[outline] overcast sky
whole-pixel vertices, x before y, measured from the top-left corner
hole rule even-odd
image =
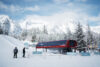
[[[45,17],[47,21],[47,17],[49,19],[48,21],[52,19],[52,20],[57,19],[53,22],[59,22],[57,21],[66,22],[68,20],[78,20],[83,23],[87,23],[87,22],[92,26],[97,26],[99,25],[100,27],[100,0],[0,0],[0,14],[3,15],[7,15],[12,19],[16,21],[24,19],[30,17],[35,17],[33,16],[40,18],[38,19]],[[66,20],[66,21],[64,20],[65,18]]]

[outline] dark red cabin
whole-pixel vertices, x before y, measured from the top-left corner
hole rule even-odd
[[[45,42],[41,42],[36,45],[36,48],[75,48],[77,46],[77,42],[74,40],[58,40],[60,41],[55,41]]]

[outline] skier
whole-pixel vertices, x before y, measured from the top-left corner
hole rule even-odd
[[[17,56],[18,50],[16,46],[14,50],[13,49],[14,55],[14,56],[12,57],[17,58]]]
[[[25,46],[23,49],[23,57],[25,57],[25,51],[26,53],[25,48]]]

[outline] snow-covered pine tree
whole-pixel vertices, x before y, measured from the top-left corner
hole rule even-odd
[[[94,41],[94,49],[98,43],[98,37],[96,36],[93,37]]]
[[[32,35],[32,41],[31,39],[32,43],[34,41],[36,41],[36,34]]]
[[[83,50],[86,46],[85,42],[86,43],[84,40],[85,35],[83,33],[82,25],[79,23],[78,22],[77,28],[75,34],[76,40],[78,44],[78,46],[77,46],[79,50]]]
[[[93,35],[90,28],[89,24],[86,26],[88,27],[87,30],[87,46],[93,45],[94,41]]]
[[[47,28],[44,24],[43,31],[43,33],[46,34],[48,34]]]
[[[23,30],[21,34],[21,37],[24,41],[26,38],[27,34],[26,30]]]
[[[0,34],[3,34],[3,31],[0,24]]]
[[[41,42],[46,41],[48,41],[48,33],[47,28],[44,24],[42,31],[41,35],[40,33],[41,36],[39,37]]]
[[[73,35],[70,29],[68,27],[66,30],[66,33],[63,33],[63,36],[65,40],[69,40],[73,39]]]
[[[73,39],[73,36],[71,31],[70,30],[69,28],[67,31],[67,36],[68,40],[69,40]]]
[[[99,47],[100,45],[100,33],[98,36],[97,46]]]
[[[9,20],[5,20],[7,21],[3,23],[3,34],[8,35],[9,34],[10,26],[10,21]]]
[[[40,39],[36,37],[39,35],[38,34],[42,33],[41,32],[39,28],[33,28],[31,31],[32,40],[30,41],[38,41]]]

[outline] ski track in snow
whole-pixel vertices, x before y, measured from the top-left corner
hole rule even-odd
[[[76,55],[78,56],[67,55],[53,54],[52,55],[48,53],[49,54],[45,53],[40,55],[32,55],[31,53],[29,57],[26,56],[26,58],[22,58],[22,47],[23,47],[21,42],[11,37],[6,36],[2,35],[0,35],[0,67],[99,67],[100,65],[100,57],[99,55],[85,56]],[[13,58],[13,50],[15,46],[16,46],[18,45],[19,52],[18,54],[18,58],[16,59]]]

